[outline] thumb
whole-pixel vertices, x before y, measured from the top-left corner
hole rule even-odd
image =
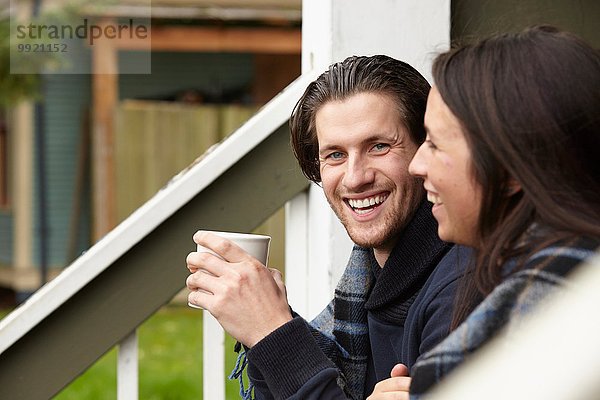
[[[396,364],[392,369],[390,375],[392,378],[395,377],[400,377],[404,376],[408,377],[409,375],[409,371],[407,366],[403,364]]]
[[[287,298],[287,293],[286,288],[281,272],[275,268],[269,268],[273,278],[277,285],[281,293],[285,295]]]

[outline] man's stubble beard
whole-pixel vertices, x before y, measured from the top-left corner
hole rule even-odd
[[[406,206],[401,208],[391,207],[391,211],[385,214],[382,222],[378,220],[365,224],[361,224],[352,220],[352,217],[347,214],[352,212],[339,194],[335,192],[335,203],[327,195],[326,198],[332,209],[344,227],[349,236],[354,243],[362,247],[375,249],[387,247],[394,244],[400,234],[405,228],[414,215],[424,195],[421,184],[416,182],[412,182],[404,187],[403,202]],[[386,201],[393,201],[390,195]]]

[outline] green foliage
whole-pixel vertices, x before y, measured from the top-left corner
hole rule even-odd
[[[7,18],[0,20],[0,105],[8,105],[13,104],[24,98],[33,98],[38,95],[39,85],[39,75],[35,74],[11,74],[10,67],[10,53],[11,47],[10,22]]]
[[[50,52],[18,51],[17,44],[23,44],[30,45],[34,44],[51,45],[59,42],[57,40],[44,37],[34,40],[29,38],[18,39],[15,31],[11,31],[11,18],[6,15],[0,15],[0,106],[9,106],[23,99],[40,99],[40,74],[51,72],[66,65],[66,57],[57,52]],[[74,23],[85,0],[76,0],[38,16],[18,23],[23,25],[34,24],[54,24],[58,25]],[[16,29],[16,24],[14,20],[12,29]]]
[[[139,398],[146,400],[185,400],[202,398],[202,317],[200,311],[184,306],[168,306],[161,309],[144,323],[138,331],[139,345]],[[95,400],[116,399],[117,388],[116,369],[117,349],[112,349],[83,374],[53,399],[58,400]],[[232,370],[237,356],[233,351],[234,340],[226,335],[226,376]],[[228,399],[239,399],[239,391],[237,381],[227,381],[226,390]]]

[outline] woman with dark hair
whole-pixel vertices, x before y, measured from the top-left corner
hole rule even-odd
[[[410,383],[410,399],[416,399],[500,331],[510,332],[550,294],[564,286],[570,273],[584,260],[593,254],[600,242],[600,54],[576,36],[542,25],[519,33],[496,36],[472,45],[454,49],[437,57],[432,68],[435,84],[429,95],[425,119],[427,138],[412,160],[408,171],[423,179],[442,240],[472,246],[476,255],[471,275],[466,279],[458,295],[453,320],[453,332],[435,348],[421,356],[410,372],[412,377],[397,377],[381,382],[370,399],[385,398],[385,392],[406,391]],[[480,297],[486,298],[477,306]]]

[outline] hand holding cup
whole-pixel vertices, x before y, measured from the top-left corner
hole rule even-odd
[[[187,286],[191,291],[187,299],[191,306],[202,308],[210,312],[230,335],[250,347],[274,330],[292,318],[287,301],[283,281],[278,271],[266,268],[268,253],[268,245],[270,238],[266,236],[220,232],[198,231],[193,237],[198,246],[198,251],[190,253],[186,260],[188,269],[191,273],[186,282]]]

